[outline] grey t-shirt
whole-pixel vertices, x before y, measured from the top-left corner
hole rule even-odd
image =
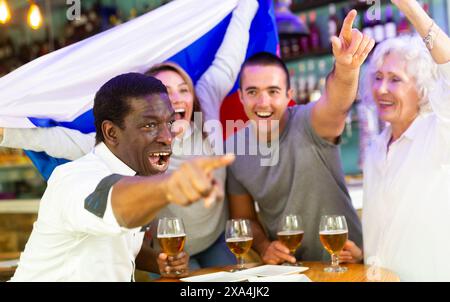
[[[278,147],[273,146],[274,150],[272,159],[278,157],[278,163],[272,166],[262,165],[261,160],[264,153],[259,152],[255,155],[237,155],[233,164],[227,170],[227,189],[229,194],[249,194],[258,204],[261,222],[267,230],[270,240],[276,240],[277,229],[279,221],[283,214],[300,214],[303,220],[304,236],[302,244],[296,254],[297,258],[307,261],[320,261],[329,260],[329,255],[324,249],[319,238],[319,227],[321,215],[345,215],[349,231],[349,239],[355,242],[358,246],[362,248],[362,234],[360,221],[352,205],[345,183],[338,145],[328,142],[317,135],[311,125],[311,111],[313,104],[288,107],[288,121],[284,130],[280,135]],[[251,125],[236,133],[234,137],[228,139],[226,146],[228,152],[237,150],[233,141],[245,141],[246,146],[252,144],[254,133]]]

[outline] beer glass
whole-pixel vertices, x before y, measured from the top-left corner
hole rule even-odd
[[[225,235],[226,243],[231,252],[234,254],[237,260],[237,268],[230,271],[239,271],[245,269],[244,264],[244,260],[243,256],[249,251],[252,245],[253,239],[250,220],[246,219],[232,219],[227,221]]]
[[[183,251],[186,239],[186,236],[183,223],[180,218],[172,217],[165,217],[158,220],[157,236],[162,252],[166,253],[170,257],[176,257],[179,253]],[[176,270],[175,274],[181,274],[182,272]]]
[[[345,217],[344,216],[330,215],[326,215],[321,217],[320,226],[319,232],[320,240],[325,249],[330,253],[332,261],[330,267],[323,268],[325,272],[346,272],[348,268],[339,266],[339,262],[338,255],[343,248],[348,238],[348,230]]]
[[[295,252],[300,246],[304,236],[304,232],[301,217],[298,215],[292,214],[284,215],[280,221],[277,234],[278,240],[282,243],[288,248],[291,255],[295,257]],[[285,261],[284,265],[288,265],[297,266],[302,264],[298,263],[293,264]]]

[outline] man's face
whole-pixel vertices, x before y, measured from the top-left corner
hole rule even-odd
[[[239,92],[240,98],[249,119],[256,123],[259,130],[268,126],[273,129],[272,121],[278,121],[283,128],[286,118],[285,113],[292,94],[291,90],[287,91],[286,78],[285,73],[281,67],[270,65],[267,66],[257,65],[245,67],[241,75],[241,88]]]
[[[174,134],[172,131],[172,125],[175,120],[175,113],[172,107],[167,94],[153,94],[142,98],[129,100],[131,109],[129,114],[124,118],[123,129],[118,129],[116,150],[118,154],[116,154],[121,160],[142,176],[148,176],[165,172],[168,168],[170,156],[172,151],[171,145]]]

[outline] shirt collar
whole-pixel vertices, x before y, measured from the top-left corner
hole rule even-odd
[[[399,141],[405,138],[412,140],[418,135],[420,127],[419,125],[421,120],[425,117],[425,114],[419,114],[414,120],[404,133],[403,133],[397,141]],[[381,138],[382,144],[386,147],[392,135],[392,126],[388,125],[383,132],[382,131]]]
[[[408,128],[402,135],[401,137],[404,137],[409,139],[410,140],[414,140],[414,138],[418,135],[420,126],[419,128],[420,121],[424,118],[425,114],[419,114]]]
[[[123,162],[111,152],[111,150],[102,142],[95,146],[93,153],[97,155],[99,157],[104,160],[105,164],[106,163],[113,173],[129,176],[135,176],[136,172]]]

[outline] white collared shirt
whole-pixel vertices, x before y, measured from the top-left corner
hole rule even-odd
[[[111,205],[111,197],[112,185],[98,186],[103,180],[113,174],[128,176],[135,176],[135,172],[115,156],[102,142],[95,147],[93,151],[85,156],[73,162],[57,167],[48,181],[48,186],[42,198],[37,221],[35,222],[32,233],[22,254],[15,274],[11,281],[132,281],[134,272],[134,261],[141,248],[144,234],[140,228],[132,229],[121,228],[114,216]],[[94,204],[99,205],[106,203],[106,208],[97,215],[93,214],[86,204],[86,198],[96,192],[105,198],[96,198]]]
[[[363,234],[365,260],[366,264],[375,264],[392,270],[398,274],[403,281],[450,281],[450,262],[448,258],[450,253],[450,108],[450,63],[439,66],[444,77],[433,90],[440,91],[440,98],[430,97],[434,112],[428,115],[419,115],[401,137],[387,147],[391,136],[391,127],[389,126],[377,137],[368,150],[364,173]]]

